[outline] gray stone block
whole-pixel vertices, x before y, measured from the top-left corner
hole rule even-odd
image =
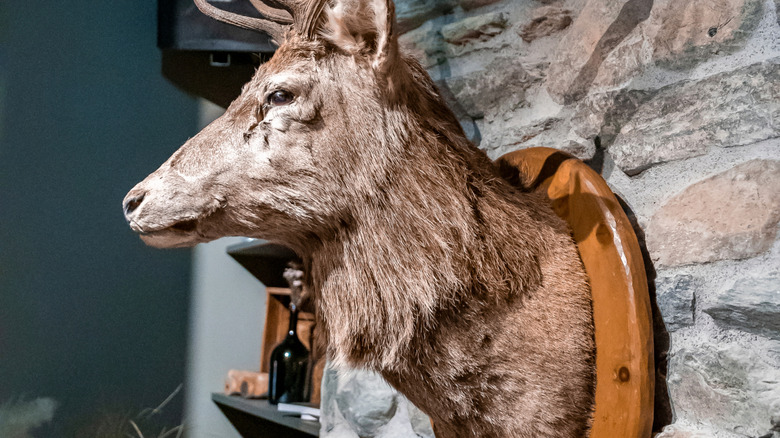
[[[672,355],[670,363],[668,384],[676,419],[718,430],[727,431],[743,436],[761,436],[767,434],[772,427],[771,420],[776,413],[776,403],[780,398],[780,370],[761,356],[763,352],[735,344],[707,344],[698,345],[695,349],[684,349]]]
[[[481,118],[487,114],[494,115],[501,109],[511,108],[522,105],[525,101],[525,91],[539,80],[529,75],[524,69],[521,63],[515,58],[500,57],[491,62],[483,69],[459,76],[454,76],[446,79],[446,83],[458,102],[468,115],[474,118]]]
[[[427,416],[391,387],[376,373],[364,370],[338,370],[328,365],[324,372],[322,386],[321,413],[321,436],[333,438],[360,438],[364,437],[387,438],[434,438],[430,422]]]
[[[450,11],[457,3],[455,0],[400,0],[395,2],[395,8],[398,28],[401,33],[411,30],[419,26],[426,21]]]
[[[769,276],[758,278],[743,278],[736,281],[732,287],[722,290],[717,294],[715,302],[702,309],[708,314],[720,325],[725,328],[745,331],[780,341],[780,274],[776,273]]]
[[[656,280],[656,299],[667,330],[671,332],[694,324],[694,316],[695,294],[696,290],[701,286],[701,280],[689,275],[679,275],[677,276],[660,278]]]
[[[500,33],[507,27],[508,21],[508,17],[506,13],[496,12],[466,18],[444,26],[441,29],[441,33],[445,41],[451,44],[460,45],[475,41],[485,41]]]
[[[704,154],[709,148],[747,145],[771,138],[780,137],[780,59],[774,59],[731,72],[718,74],[698,81],[682,81],[662,88],[636,107],[610,109],[618,116],[617,123],[619,129],[614,142],[607,147],[616,164],[629,175],[634,175],[655,164],[688,158]],[[625,103],[633,105],[634,101],[630,100]]]

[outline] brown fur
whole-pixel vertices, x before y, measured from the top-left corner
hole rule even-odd
[[[259,237],[286,244],[304,257],[307,287],[314,294],[330,357],[335,363],[376,370],[436,421],[437,437],[586,437],[592,411],[594,382],[594,345],[589,291],[579,256],[566,227],[539,195],[512,186],[502,178],[484,153],[470,143],[421,65],[399,53],[393,29],[393,2],[363,1],[357,10],[337,5],[326,11],[320,38],[306,40],[291,33],[272,59],[264,65],[225,114],[184,145],[171,159],[128,194],[128,222],[153,246],[185,246],[231,234]],[[280,87],[297,96],[291,105],[275,107],[265,104],[267,95]],[[359,10],[358,16],[346,17],[338,11]]]

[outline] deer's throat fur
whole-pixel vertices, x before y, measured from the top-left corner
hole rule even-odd
[[[428,159],[414,160],[414,166],[396,165],[383,180],[384,188],[371,199],[372,206],[345,212],[339,229],[321,236],[306,250],[310,288],[314,293],[321,323],[325,329],[330,359],[339,364],[376,370],[437,421],[437,436],[579,436],[587,430],[593,394],[594,350],[589,289],[577,251],[566,226],[539,195],[513,187],[499,176],[485,155],[467,142],[459,128],[452,127],[454,117],[433,122],[415,139],[407,133],[390,135],[426,147]],[[452,154],[446,159],[460,166],[439,167],[436,154]],[[430,131],[438,125],[460,135],[444,137]],[[562,375],[573,375],[577,378],[562,382]],[[548,411],[539,421],[526,421]],[[396,149],[406,151],[412,146],[401,145]]]

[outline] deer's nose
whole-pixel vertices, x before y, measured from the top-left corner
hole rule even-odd
[[[146,194],[145,192],[132,196],[126,198],[123,205],[125,216],[129,219],[130,215],[140,206],[144,199]]]

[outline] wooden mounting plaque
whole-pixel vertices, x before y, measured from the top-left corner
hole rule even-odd
[[[650,438],[652,430],[654,393],[653,332],[648,285],[641,250],[632,226],[615,196],[602,177],[581,161],[567,154],[553,148],[530,148],[509,153],[499,158],[498,163],[502,168],[517,168],[521,179],[546,195],[549,199],[556,213],[570,225],[591,285],[595,325],[597,377],[594,420],[589,438]]]

